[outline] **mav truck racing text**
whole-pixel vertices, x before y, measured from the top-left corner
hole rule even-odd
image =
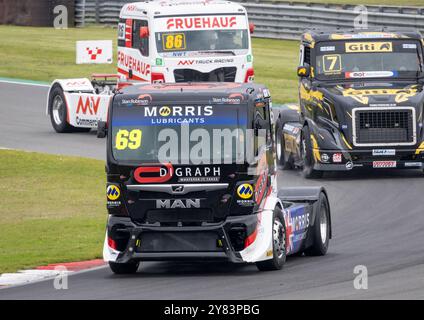
[[[121,11],[118,28],[117,74],[94,74],[92,81],[87,78],[54,80],[48,94],[47,113],[50,117],[53,128],[59,133],[70,132],[87,131],[97,127],[98,122],[106,120],[111,98],[117,89],[135,82],[165,83],[184,82],[252,82],[254,75],[250,34],[253,30],[253,25],[249,25],[246,11],[241,5],[227,1],[215,0],[204,1],[196,0],[185,1],[166,0],[131,3],[124,5]]]
[[[138,84],[124,88],[114,96],[108,117],[109,127],[102,126],[101,134],[107,134],[107,204],[109,216],[103,254],[114,273],[132,273],[137,271],[140,261],[177,260],[224,260],[236,263],[255,263],[260,270],[276,270],[282,267],[288,255],[303,253],[314,255],[326,255],[331,235],[331,215],[326,191],[321,187],[278,189],[271,112],[271,99],[268,89],[259,84],[219,83],[192,83],[188,84]]]

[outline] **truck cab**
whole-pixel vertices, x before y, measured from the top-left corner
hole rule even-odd
[[[360,167],[381,168],[423,168],[423,159],[424,135],[422,118],[424,101],[423,82],[424,70],[422,36],[418,31],[382,28],[365,30],[309,30],[302,35],[300,51],[300,65],[298,69],[299,83],[299,108],[285,111],[280,120],[281,128],[280,132],[284,135],[285,157],[279,162],[284,165],[302,166],[307,177],[319,177],[323,171],[345,171]]]
[[[107,139],[107,179],[106,194],[109,217],[104,247],[104,258],[115,273],[130,273],[136,271],[141,261],[174,260],[225,260],[237,263],[256,263],[260,270],[277,270],[284,264],[286,255],[306,251],[325,255],[331,234],[329,206],[325,190],[320,188],[282,190],[277,187],[274,144],[272,134],[271,99],[269,91],[264,85],[232,83],[203,83],[178,84],[137,84],[123,89],[114,96],[108,118]]]
[[[165,0],[163,1],[148,1],[125,4],[120,13],[118,31],[117,74],[95,74],[91,80],[86,78],[72,79],[58,79],[53,82],[48,94],[46,113],[50,118],[54,130],[59,133],[88,131],[97,127],[99,122],[105,122],[111,98],[118,89],[138,82],[157,83],[210,82],[225,82],[242,83],[254,81],[253,59],[250,36],[254,26],[249,24],[246,10],[239,4],[221,0],[210,0],[206,1],[194,0],[187,1]]]
[[[126,4],[121,10],[118,30],[118,73],[125,79],[153,82],[200,82],[204,81],[221,82],[248,82],[253,80],[254,73],[252,63],[253,58],[251,47],[250,32],[254,30],[249,27],[246,11],[241,5],[227,1],[216,0],[208,1],[151,1]]]

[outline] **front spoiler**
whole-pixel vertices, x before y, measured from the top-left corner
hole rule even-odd
[[[231,243],[228,231],[230,226],[242,224],[242,223],[249,224],[255,223],[255,227],[264,229],[263,235],[271,240],[272,230],[272,225],[264,226],[258,220],[257,215],[249,215],[247,216],[239,216],[229,217],[221,223],[212,224],[205,226],[176,227],[143,225],[135,224],[130,218],[122,217],[110,216],[103,251],[103,257],[105,261],[110,261],[118,263],[127,263],[131,261],[165,261],[188,260],[221,260],[235,263],[256,262],[248,259],[253,255],[259,258],[255,261],[261,261],[265,256],[268,260],[273,257],[266,254],[269,250],[269,245],[264,245],[262,236],[258,236],[254,242],[242,251],[235,251]],[[215,250],[201,251],[203,250],[152,252],[154,251],[145,252],[141,250],[140,242],[141,234],[147,232],[156,234],[159,240],[161,234],[170,233],[176,235],[183,233],[210,233],[216,235],[216,239],[220,241],[220,246]],[[120,251],[111,248],[108,243],[108,235],[116,226],[128,233],[129,239],[125,248]]]
[[[417,154],[416,149],[399,149],[387,148],[389,150],[394,153],[387,155],[376,155],[372,153],[376,150],[384,150],[385,148],[377,148],[373,149],[366,149],[357,150],[353,149],[345,150],[326,150],[318,149],[321,159],[315,161],[314,168],[315,170],[324,171],[349,171],[356,168],[387,169],[420,169],[424,168],[424,152],[418,153]],[[396,166],[385,166],[383,165],[379,167],[375,165],[376,160],[378,162],[387,162],[388,165],[391,161],[396,161]],[[338,163],[334,163],[333,158],[334,154],[342,154],[342,160]],[[323,155],[327,155],[328,161],[323,161],[322,159]]]

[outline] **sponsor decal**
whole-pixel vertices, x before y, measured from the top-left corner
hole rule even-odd
[[[345,78],[369,78],[388,77],[393,77],[397,76],[397,72],[389,71],[369,71],[367,72],[345,72]]]
[[[113,201],[117,200],[120,196],[120,190],[118,186],[114,185],[109,185],[106,191],[108,200]]]
[[[333,153],[332,161],[335,163],[341,163],[342,161],[342,153],[335,153],[334,155]]]
[[[406,167],[419,167],[419,168],[423,167],[423,163],[421,162],[407,162],[403,165]]]
[[[322,52],[326,52],[335,51],[335,46],[323,46],[325,47],[320,47],[320,51]]]
[[[344,97],[345,96],[350,97],[363,104],[368,104],[369,100],[368,96],[375,95],[395,95],[395,102],[398,103],[405,102],[411,97],[417,94],[417,88],[391,89],[361,89],[357,90],[352,88],[350,88],[342,91]]]
[[[178,183],[195,182],[216,182],[220,180],[221,170],[219,166],[189,167],[174,167],[171,163],[163,164],[155,166],[144,166],[137,168],[134,172],[134,179],[139,183],[163,183],[169,181],[173,176],[177,177]],[[178,193],[177,189],[174,193]]]
[[[237,200],[237,204],[244,207],[251,207],[255,205],[255,201],[253,200]]]
[[[237,195],[242,199],[248,199],[252,198],[253,194],[253,188],[251,184],[241,184],[237,189]]]
[[[234,28],[237,24],[237,20],[236,16],[221,16],[219,17],[197,17],[175,18],[169,18],[166,23],[167,30],[179,30],[202,29],[211,29]]]
[[[98,110],[100,102],[100,97],[86,97],[85,100],[81,97],[80,96],[78,103],[76,113],[78,114],[82,114],[86,115],[88,114],[93,115],[97,115]]]
[[[321,161],[325,163],[328,163],[330,158],[328,154],[324,153],[322,154],[321,155]]]
[[[136,73],[145,76],[149,76],[151,72],[151,68],[150,64],[148,64],[133,57],[124,53],[123,51],[118,51],[118,66],[120,67],[124,67],[129,70],[131,70]]]
[[[78,126],[89,127],[97,127],[98,125],[98,120],[92,119],[80,118],[82,117],[77,116],[76,119],[76,123]]]
[[[394,149],[373,149],[372,151],[372,155],[375,156],[392,156],[396,155],[396,150]]]
[[[223,64],[234,63],[235,59],[233,58],[211,58],[207,59],[189,60],[180,60],[178,63],[179,67],[180,65],[182,66],[186,65],[187,66],[196,65],[200,65],[219,64]]]
[[[113,55],[112,42],[111,40],[102,40],[100,41],[77,41],[76,46],[77,55],[76,56],[76,64],[93,64],[112,63],[113,59]]]
[[[287,253],[295,251],[300,246],[302,242],[306,237],[306,230],[310,224],[310,215],[302,206],[301,208],[297,207],[286,211],[285,215],[286,227],[286,237]]]
[[[353,163],[354,162],[350,161],[345,164],[347,165],[345,165],[347,170],[349,170],[353,169]]]
[[[168,199],[164,200],[156,200],[156,208],[159,209],[183,209],[200,208],[200,205],[201,199]]]
[[[393,50],[392,42],[349,42],[345,43],[345,50],[347,53],[358,52],[356,53],[371,52],[392,52]]]
[[[125,40],[126,34],[126,24],[124,23],[119,23],[118,26],[118,40]]]
[[[397,166],[397,161],[373,161],[373,168],[396,168]]]
[[[213,107],[211,106],[164,106],[161,107],[155,106],[144,108],[144,115],[145,119],[148,119],[150,125],[163,124],[202,124],[206,123],[206,118],[213,115]]]
[[[415,44],[403,44],[403,49],[417,49],[417,45]]]

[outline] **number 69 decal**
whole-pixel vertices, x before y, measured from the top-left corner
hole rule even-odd
[[[119,130],[116,135],[115,144],[115,148],[118,150],[124,150],[128,148],[128,149],[135,150],[139,148],[140,148],[141,144],[142,136],[142,131],[139,129],[134,129],[130,131],[126,130],[122,129],[124,130]]]

